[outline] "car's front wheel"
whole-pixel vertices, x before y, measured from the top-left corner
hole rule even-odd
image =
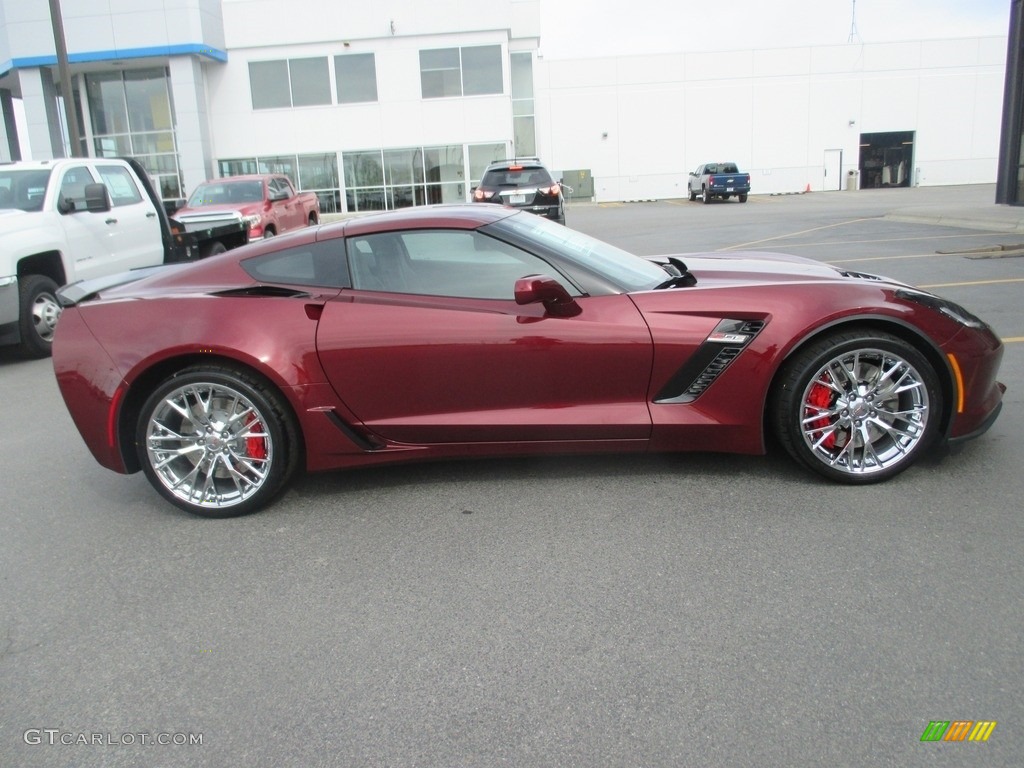
[[[930,362],[914,346],[888,333],[865,330],[835,333],[816,342],[796,354],[783,369],[774,391],[771,416],[777,437],[790,454],[806,466],[828,478],[852,484],[864,484],[888,479],[909,467],[934,440],[941,418],[942,398],[938,377]]]
[[[20,309],[19,328],[21,336],[20,352],[24,357],[41,358],[49,356],[52,351],[52,344],[57,322],[61,313],[61,307],[56,297],[57,285],[50,277],[39,275],[28,275],[19,281],[19,297]]]
[[[297,467],[299,451],[298,431],[286,401],[270,383],[251,372],[229,366],[193,366],[165,380],[144,403],[137,426],[136,440],[137,452],[143,471],[156,490],[173,504],[197,515],[214,518],[232,517],[254,512],[270,501],[285,485]]]

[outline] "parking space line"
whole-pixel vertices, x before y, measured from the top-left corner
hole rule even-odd
[[[950,235],[936,235],[895,238],[878,238],[858,240],[844,240],[841,245],[854,245],[876,243],[881,244],[922,240],[926,241],[948,239],[992,238],[996,237],[1005,238],[1006,232],[994,232],[990,233],[977,233]],[[792,248],[815,247],[834,247],[837,243],[820,241],[808,243],[794,243],[786,246]],[[871,219],[863,219],[858,221],[867,221]],[[788,237],[788,234],[780,237]],[[731,248],[736,246],[728,246]]]
[[[926,284],[918,285],[917,287],[931,290],[932,289],[981,285],[1000,284],[1020,282],[1024,282],[1024,278],[1005,278],[998,279],[958,282],[935,284]]]
[[[719,251],[725,251],[743,249],[756,245],[818,231],[844,226],[849,224],[875,220],[874,218],[860,218],[812,228],[780,235],[755,241],[725,247],[717,249]]]
[[[831,260],[823,260],[822,263],[831,264],[843,264],[859,262],[894,260],[906,259],[933,258],[940,254],[932,253],[925,254],[913,254],[854,258]],[[942,254],[942,256],[948,256],[953,254]]]
[[[1019,337],[1010,337],[1002,338],[1001,341],[1005,344],[1015,343],[1019,343],[1024,342],[1024,336]]]

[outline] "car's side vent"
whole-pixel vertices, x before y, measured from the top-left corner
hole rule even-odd
[[[881,277],[872,274],[846,270],[841,270],[840,275],[850,278],[878,281],[882,280]]]
[[[223,297],[265,297],[288,298],[309,298],[310,292],[280,286],[262,285],[255,285],[239,288],[237,288],[214,292],[212,295]]]
[[[694,354],[673,376],[656,396],[654,402],[660,404],[687,403],[695,400],[714,383],[727,367],[749,344],[764,327],[764,321],[754,320],[727,320],[721,321]]]

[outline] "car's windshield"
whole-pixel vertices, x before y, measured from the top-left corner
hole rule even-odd
[[[263,198],[263,186],[261,181],[246,180],[248,181],[228,181],[203,184],[196,188],[187,203],[188,207],[199,207],[213,205],[228,205],[242,203],[260,202]]]
[[[662,283],[667,276],[664,269],[645,259],[577,231],[535,215],[524,213],[503,219],[494,225],[495,229],[508,229],[527,240],[540,242],[566,260],[603,277],[626,292],[651,289]]]
[[[41,211],[47,186],[51,173],[51,169],[32,169],[30,170],[6,170],[0,171],[0,209],[20,209],[26,211]]]

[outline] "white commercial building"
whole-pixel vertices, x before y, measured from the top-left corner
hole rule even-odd
[[[684,197],[688,172],[703,162],[731,160],[752,173],[754,194],[843,188],[858,177],[861,187],[993,182],[996,178],[1007,38],[1001,37],[556,60],[544,59],[539,0],[434,0],[379,0],[373,3],[260,0],[60,0],[67,57],[82,150],[91,155],[133,155],[144,161],[167,198],[181,197],[208,177],[258,171],[287,172],[302,189],[318,191],[325,211],[353,211],[466,200],[489,160],[536,154],[580,195],[604,201]],[[36,160],[70,153],[49,0],[0,0],[0,113],[7,141],[0,142],[0,160],[24,154],[15,126],[15,99],[24,105],[26,139]]]

